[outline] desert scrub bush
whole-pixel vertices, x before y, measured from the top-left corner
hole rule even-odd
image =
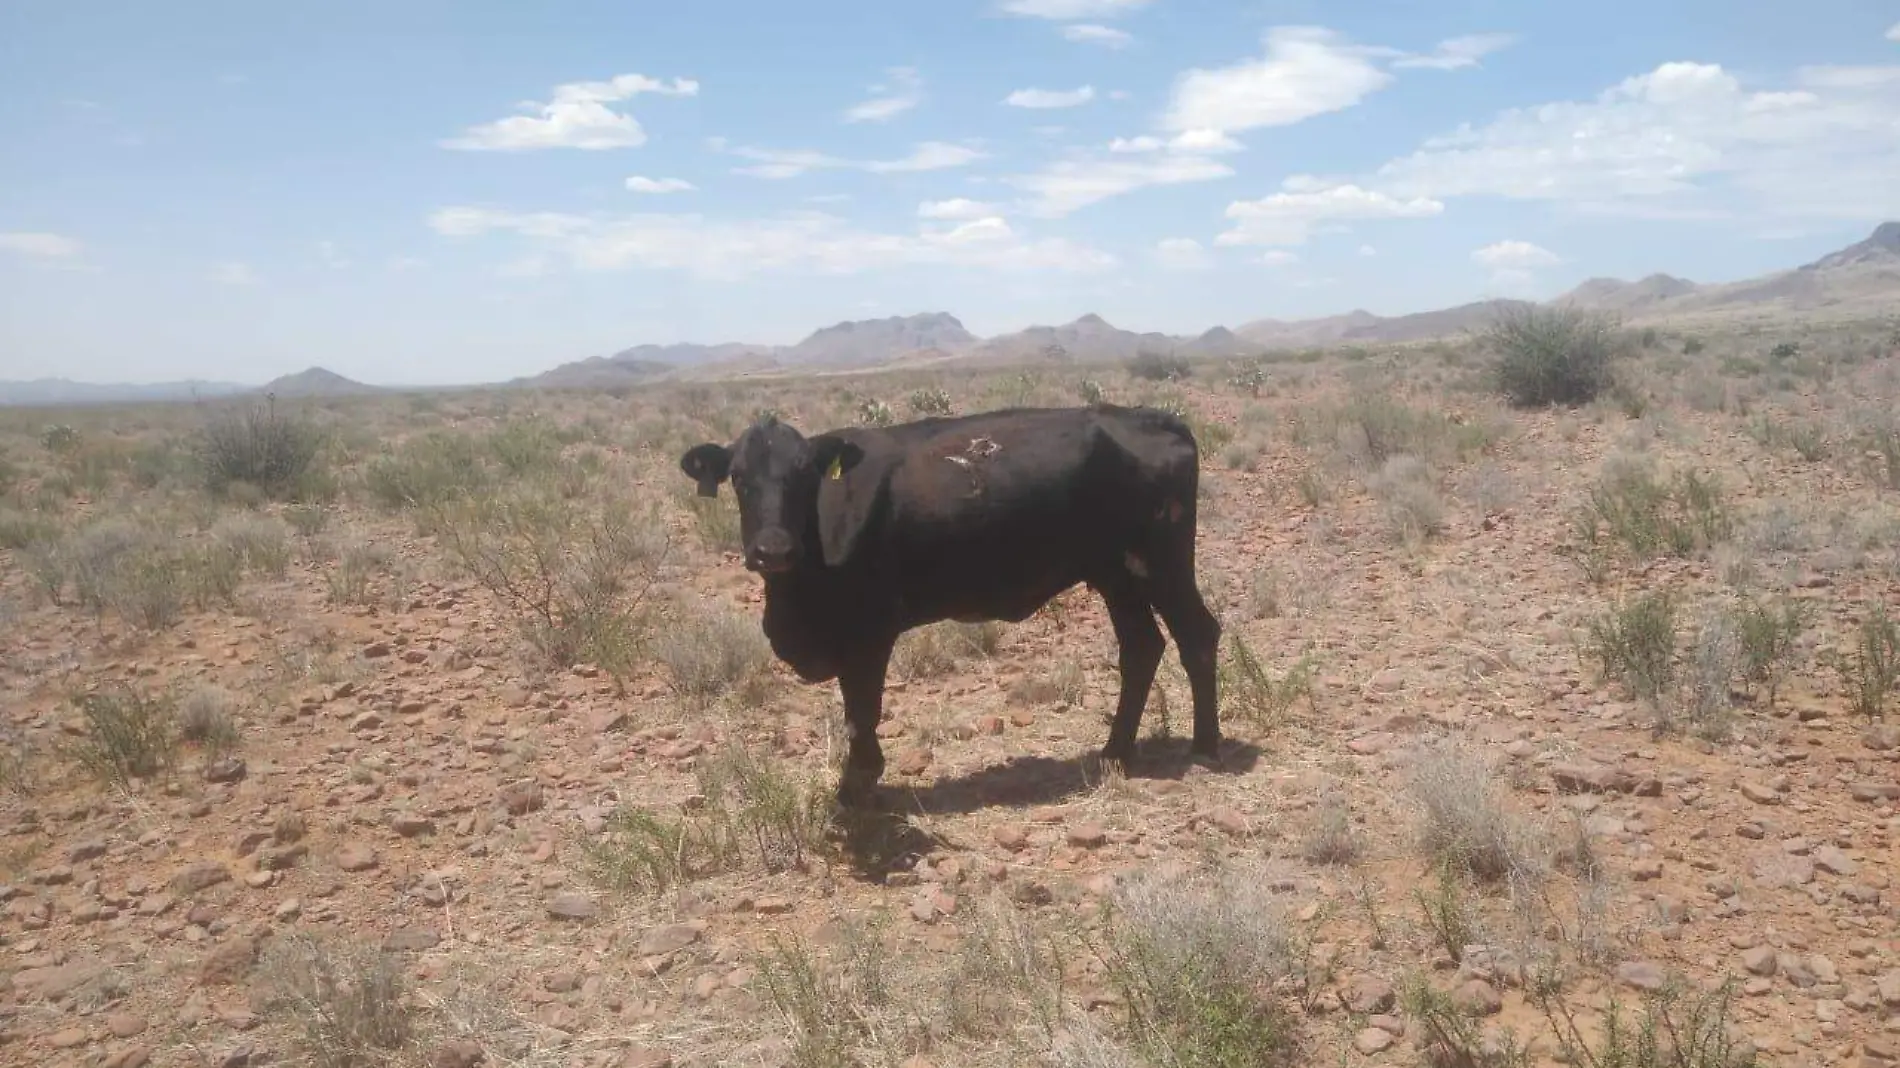
[[[1687,470],[1677,471],[1666,483],[1647,465],[1640,462],[1609,463],[1572,522],[1579,549],[1585,553],[1606,553],[1616,547],[1639,561],[1664,554],[1687,558],[1728,539],[1734,532],[1734,519],[1719,481]]]
[[[1516,407],[1574,406],[1592,401],[1612,386],[1616,361],[1629,345],[1617,322],[1607,315],[1574,308],[1515,305],[1504,307],[1480,335],[1481,342],[1493,355],[1491,371],[1495,389]]]
[[[1320,800],[1315,809],[1314,818],[1302,841],[1301,855],[1310,862],[1321,864],[1348,864],[1359,856],[1362,846],[1361,837],[1353,824],[1351,808],[1346,799],[1337,792],[1327,792]]]
[[[116,686],[78,695],[74,700],[86,725],[72,754],[84,769],[106,782],[124,786],[135,780],[153,777],[171,768],[179,739],[179,725],[175,697],[167,691],[145,692],[129,686]]]
[[[1685,726],[1694,735],[1710,741],[1723,741],[1730,736],[1733,722],[1731,692],[1741,670],[1742,647],[1739,629],[1733,616],[1725,609],[1718,607],[1707,612],[1697,627],[1686,653],[1679,691],[1673,703],[1658,705],[1654,727],[1658,733],[1672,733]]]
[[[1855,630],[1853,649],[1844,655],[1836,654],[1833,658],[1836,670],[1846,687],[1853,711],[1869,720],[1883,718],[1888,697],[1900,687],[1900,628],[1890,616],[1883,601],[1877,602]]]
[[[736,499],[733,494],[724,494],[714,497],[703,497],[692,491],[678,492],[678,498],[693,518],[695,530],[703,546],[713,552],[739,552],[743,550],[740,517]]]
[[[1673,977],[1659,989],[1642,993],[1638,1010],[1626,1017],[1623,996],[1613,987],[1592,1026],[1584,1026],[1561,990],[1532,985],[1528,993],[1552,1029],[1559,1061],[1577,1068],[1751,1068],[1758,1063],[1757,1050],[1732,1018],[1735,989],[1731,978],[1694,996],[1684,982]]]
[[[1428,460],[1460,461],[1490,447],[1500,430],[1488,420],[1457,419],[1446,413],[1412,405],[1383,388],[1359,385],[1345,400],[1298,411],[1288,417],[1293,442],[1307,448],[1330,445],[1340,450],[1363,470],[1377,470],[1394,456],[1409,454]]]
[[[1436,987],[1420,970],[1410,970],[1403,976],[1397,991],[1400,1010],[1413,1020],[1418,1031],[1417,1046],[1425,1055],[1423,1064],[1461,1068],[1528,1068],[1533,1063],[1528,1046],[1519,1041],[1514,1029],[1506,1028],[1492,1035],[1453,992]]]
[[[372,543],[358,541],[343,546],[338,553],[336,564],[325,576],[327,598],[331,604],[362,606],[372,603],[371,582],[378,575],[388,571],[394,555],[384,547]]]
[[[981,1041],[1018,1038],[1019,1054],[1048,1043],[1064,1020],[1063,994],[1066,932],[1060,928],[1045,929],[1001,893],[994,893],[964,912],[955,965],[942,985],[944,1021],[953,1033]],[[1027,1035],[1021,1034],[1026,1023],[1032,1025]]]
[[[1079,707],[1083,701],[1086,685],[1086,680],[1081,667],[1074,659],[1064,659],[1052,665],[1032,669],[1020,677],[1010,686],[1006,696],[1007,703],[1014,705],[1055,705],[1061,707]]]
[[[1426,467],[1417,457],[1401,454],[1389,458],[1369,481],[1368,487],[1379,502],[1389,530],[1396,540],[1407,543],[1425,540],[1442,532],[1445,524],[1444,504]]]
[[[207,764],[216,762],[234,752],[240,743],[240,731],[236,716],[238,702],[234,695],[220,688],[207,686],[194,689],[179,702],[177,720],[179,740],[201,750]]]
[[[1784,596],[1769,602],[1758,599],[1748,599],[1737,609],[1737,625],[1739,633],[1739,674],[1751,694],[1762,693],[1770,707],[1774,705],[1781,681],[1791,667],[1810,617],[1810,610],[1804,602]]]
[[[1128,364],[1128,373],[1137,380],[1150,381],[1177,381],[1191,376],[1191,367],[1186,359],[1176,355],[1145,351],[1137,354]]]
[[[829,861],[831,854],[826,836],[833,800],[813,775],[794,775],[784,765],[763,757],[734,741],[695,765],[698,793],[674,813],[636,805],[622,805],[607,816],[601,833],[581,843],[578,867],[582,874],[601,888],[620,894],[661,892],[698,879],[752,867],[767,873],[805,869],[814,861]]]
[[[371,501],[385,510],[432,509],[476,493],[491,482],[477,442],[466,435],[433,430],[423,436],[406,439],[391,452],[373,459],[363,469],[362,486]]]
[[[1587,651],[1599,668],[1602,678],[1618,680],[1634,698],[1654,703],[1660,702],[1674,682],[1677,650],[1676,621],[1678,606],[1673,591],[1663,590],[1640,594],[1616,603],[1589,624]]]
[[[988,658],[996,653],[1001,643],[1002,627],[994,622],[966,623],[948,620],[908,630],[900,636],[893,651],[891,666],[904,678],[925,678],[947,674],[967,660]]]
[[[266,408],[253,407],[242,413],[225,413],[212,417],[201,429],[194,449],[206,487],[216,494],[224,494],[237,484],[248,486],[270,499],[285,500],[301,497],[311,491],[323,438],[321,432],[308,421],[278,413],[273,400]]]
[[[418,1031],[406,974],[399,958],[372,945],[333,941],[293,929],[275,933],[259,959],[260,988],[267,1010],[288,1017],[298,1030],[297,1043],[304,1062],[317,1068],[369,1068],[389,1064],[412,1045]]]
[[[555,467],[562,457],[563,444],[557,427],[547,419],[538,415],[507,422],[489,433],[485,443],[487,453],[507,476],[518,479],[547,472]]]
[[[432,525],[454,565],[502,601],[527,645],[547,664],[562,669],[589,662],[620,680],[631,667],[643,641],[650,608],[645,600],[668,548],[666,529],[649,508],[637,510],[628,499],[609,498],[596,510],[531,484],[500,495],[471,498],[437,507]]]
[[[244,567],[273,578],[280,578],[286,573],[291,557],[288,526],[282,521],[268,516],[232,515],[220,519],[213,527],[211,533],[214,542],[235,554]]]
[[[43,513],[24,511],[8,507],[0,507],[0,549],[13,550],[23,550],[58,541],[63,529],[57,521]]]
[[[908,399],[909,408],[914,415],[921,417],[949,415],[952,409],[952,402],[949,394],[941,388],[921,388],[912,392]]]
[[[675,616],[652,641],[653,656],[667,669],[675,691],[697,698],[716,697],[763,673],[771,659],[771,651],[756,618],[723,604],[705,605],[683,601],[677,607]]]
[[[1419,848],[1434,863],[1447,865],[1486,884],[1535,885],[1548,869],[1547,843],[1536,828],[1506,807],[1491,766],[1471,744],[1450,736],[1423,743],[1413,757],[1405,786],[1418,807],[1417,837]]]
[[[1297,1016],[1276,985],[1292,979],[1295,969],[1292,941],[1282,909],[1269,892],[1270,881],[1251,873],[1230,870],[1182,875],[1141,874],[1117,892],[1109,908],[1104,960],[1108,978],[1121,996],[1128,1041],[1154,1065],[1208,1065],[1217,1068],[1272,1068],[1300,1064],[1304,1046]]]
[[[857,413],[858,420],[861,425],[876,427],[890,426],[895,421],[895,415],[887,403],[874,398],[867,398],[859,405]]]
[[[1309,654],[1304,654],[1279,677],[1275,677],[1261,662],[1249,645],[1237,631],[1229,631],[1226,654],[1219,667],[1219,691],[1230,703],[1230,709],[1247,721],[1265,729],[1279,722],[1302,697],[1313,707],[1313,684],[1318,662]]]

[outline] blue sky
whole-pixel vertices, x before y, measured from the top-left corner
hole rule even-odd
[[[1633,278],[1656,270],[1716,282],[1790,266],[1861,237],[1900,206],[1900,6],[1881,0],[1415,4],[1170,0],[879,0],[473,3],[5,0],[0,23],[0,378],[57,375],[95,381],[202,377],[256,381],[314,364],[385,384],[491,381],[643,342],[790,341],[840,319],[947,310],[984,335],[1096,312],[1129,329],[1195,333],[1215,324],[1368,310],[1393,315],[1498,295],[1549,297],[1594,274]]]

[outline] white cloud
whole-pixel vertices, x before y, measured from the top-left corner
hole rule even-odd
[[[1235,132],[1254,128],[1288,125],[1325,113],[1344,109],[1388,85],[1394,77],[1374,64],[1373,58],[1392,55],[1391,50],[1355,45],[1326,28],[1284,26],[1271,28],[1264,37],[1265,57],[1228,67],[1213,69],[1192,69],[1178,76],[1163,127],[1171,131],[1207,129]]]
[[[1900,134],[1900,67],[1811,67],[1798,70],[1792,86],[1751,91],[1720,65],[1672,61],[1615,84],[1588,101],[1563,101],[1505,111],[1483,126],[1464,125],[1383,166],[1364,182],[1400,197],[1484,196],[1561,202],[1594,213],[1639,213],[1646,217],[1714,217],[1883,219],[1900,213]]]
[[[1299,262],[1300,258],[1297,253],[1281,249],[1270,249],[1256,258],[1256,262],[1270,267],[1284,267],[1293,265]]]
[[[1116,138],[1108,145],[1110,153],[1123,154],[1142,154],[1160,152],[1165,150],[1184,155],[1222,154],[1242,150],[1243,145],[1219,130],[1188,130],[1168,140],[1149,135],[1142,135],[1131,138]]]
[[[1887,40],[1900,42],[1900,22],[1896,22],[1893,26],[1888,29],[1884,35]]]
[[[613,216],[584,216],[555,213],[515,213],[468,207],[437,210],[428,221],[440,235],[459,238],[508,233],[529,243],[533,258],[566,260],[575,270],[600,271],[634,268],[676,271],[709,280],[734,280],[758,273],[784,270],[840,274],[903,266],[963,266],[1014,271],[1098,272],[1113,268],[1117,262],[1111,254],[1062,239],[1030,239],[1016,233],[1003,218],[992,216],[963,221],[948,229],[924,229],[914,233],[880,233],[855,228],[840,218],[819,212],[801,212],[768,219],[718,221],[695,215],[644,214]]]
[[[1152,0],[1001,0],[1000,10],[1011,15],[1061,21],[1067,21],[1096,18],[1112,18],[1131,13],[1147,5]]]
[[[1233,228],[1217,236],[1217,245],[1302,245],[1315,230],[1332,221],[1427,217],[1443,213],[1443,203],[1424,197],[1403,200],[1352,184],[1329,185],[1310,178],[1296,177],[1283,182],[1283,191],[1252,201],[1236,201],[1228,205],[1224,215],[1235,222]]]
[[[1033,174],[1013,176],[1005,181],[1029,192],[1033,198],[1025,210],[1041,216],[1062,216],[1094,203],[1146,187],[1197,182],[1229,177],[1236,172],[1224,163],[1194,155],[1160,155],[1142,159],[1070,159],[1056,162]]]
[[[1162,268],[1173,271],[1200,271],[1212,267],[1212,258],[1201,242],[1188,238],[1168,238],[1158,242],[1154,251],[1155,258]]]
[[[1053,90],[1030,88],[1015,90],[1005,98],[1004,103],[1010,106],[1034,109],[1051,109],[1077,107],[1094,99],[1095,91],[1091,85],[1084,85],[1074,90]]]
[[[604,82],[569,83],[556,86],[549,102],[524,102],[517,108],[530,114],[517,115],[470,127],[463,135],[439,142],[445,148],[481,151],[517,151],[559,148],[598,150],[644,145],[647,136],[637,120],[628,113],[616,111],[607,105],[647,92],[665,96],[695,96],[700,88],[695,80],[675,78],[670,84],[638,74],[623,74]]]
[[[788,179],[816,170],[852,169],[881,174],[931,171],[965,166],[986,157],[986,153],[974,147],[937,141],[921,142],[906,157],[890,160],[854,161],[811,150],[783,150],[727,145],[721,138],[710,141],[713,149],[756,161],[755,165],[735,168],[734,173],[766,179]]]
[[[964,198],[953,198],[939,201],[927,201],[920,204],[917,213],[919,218],[942,220],[969,220],[997,215],[998,211],[993,205]]]
[[[350,265],[350,260],[342,254],[334,242],[329,240],[321,240],[316,243],[316,251],[319,258],[329,267],[333,269],[341,269]]]
[[[894,67],[886,71],[891,83],[872,85],[868,91],[879,94],[846,110],[843,120],[849,123],[864,122],[885,122],[915,107],[922,101],[922,79],[913,67]]]
[[[1507,47],[1516,40],[1515,35],[1506,33],[1491,33],[1453,37],[1440,42],[1430,55],[1401,57],[1392,64],[1396,68],[1419,68],[1443,70],[1455,70],[1476,66],[1482,57]]]
[[[82,244],[76,239],[55,233],[45,232],[0,232],[0,249],[36,258],[55,259],[70,259],[78,257],[83,250]]]
[[[1097,24],[1077,23],[1063,26],[1061,30],[1062,37],[1071,42],[1097,45],[1111,49],[1122,49],[1134,40],[1128,32]]]
[[[1537,245],[1520,240],[1506,239],[1474,250],[1471,255],[1473,260],[1484,266],[1501,269],[1517,269],[1524,270],[1558,264],[1562,261],[1557,255]]]
[[[1362,244],[1358,250],[1358,254],[1363,257],[1374,257],[1378,254],[1375,246],[1368,244]]]
[[[897,160],[865,162],[860,166],[871,173],[924,172],[966,166],[987,156],[981,151],[970,147],[942,142],[930,141],[922,143],[909,155]]]
[[[252,268],[246,263],[233,261],[215,265],[209,275],[210,280],[222,284],[236,286],[249,286],[257,284],[259,280]]]
[[[678,192],[692,191],[696,188],[691,182],[676,178],[663,178],[657,179],[641,176],[630,176],[625,181],[625,187],[632,192],[648,194],[666,194]]]

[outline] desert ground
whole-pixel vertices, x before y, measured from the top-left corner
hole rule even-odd
[[[1546,351],[1481,339],[1194,362],[927,370],[668,384],[609,393],[497,390],[0,412],[0,1062],[58,1066],[960,1066],[1311,1065],[1868,1066],[1900,1062],[1900,765],[1900,417],[1900,331],[1892,322],[1549,336],[1620,353],[1607,386],[1578,404],[1511,404],[1495,387],[1498,361]],[[1199,579],[1223,626],[1221,707],[1231,750],[1219,768],[1186,759],[1187,686],[1171,645],[1143,724],[1143,758],[1124,772],[1095,762],[1117,687],[1115,644],[1098,599],[1078,588],[1019,626],[944,624],[907,635],[887,692],[885,811],[834,811],[843,726],[835,685],[804,685],[772,658],[759,629],[759,581],[739,563],[734,497],[697,498],[676,462],[690,444],[729,438],[768,407],[803,429],[1094,399],[1167,406],[1188,416],[1202,446]]]

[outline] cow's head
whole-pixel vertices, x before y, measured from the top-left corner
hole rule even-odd
[[[737,498],[744,563],[748,569],[762,573],[783,573],[797,566],[813,548],[804,544],[804,534],[813,528],[822,481],[828,478],[840,478],[864,457],[861,447],[835,435],[823,434],[808,439],[793,428],[769,416],[744,430],[730,446],[704,442],[686,451],[680,459],[681,470],[698,484],[698,494],[709,498],[717,495],[719,483],[729,478]]]

